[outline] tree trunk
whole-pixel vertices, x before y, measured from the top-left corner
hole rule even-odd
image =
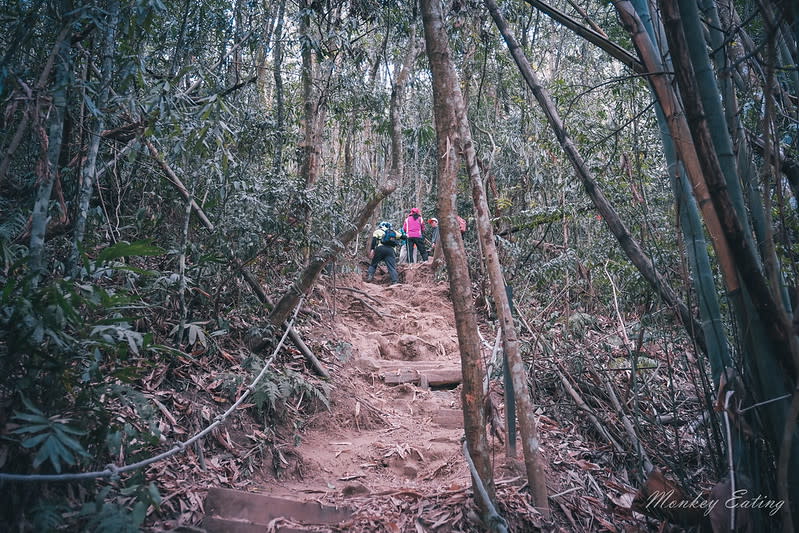
[[[474,485],[486,487],[486,502],[480,491],[475,490],[475,498],[484,516],[489,517],[495,495],[495,489],[485,429],[486,420],[483,410],[482,392],[483,372],[481,365],[480,340],[477,334],[477,323],[472,299],[471,286],[464,246],[456,218],[456,180],[460,157],[458,150],[458,119],[455,113],[455,102],[460,100],[460,91],[451,58],[439,2],[435,0],[422,0],[422,9],[427,53],[432,71],[434,112],[438,152],[438,202],[440,225],[440,238],[449,273],[450,293],[455,314],[461,359],[463,379],[462,395],[464,415],[464,429],[469,452],[472,457],[478,479],[473,479]]]
[[[502,330],[503,346],[510,367],[514,393],[518,410],[519,426],[521,435],[527,473],[535,504],[545,518],[549,520],[549,509],[544,472],[539,449],[539,442],[534,415],[534,411],[527,382],[527,373],[519,351],[519,341],[510,308],[503,275],[496,248],[486,195],[477,160],[464,102],[461,97],[458,80],[452,67],[443,71],[445,84],[454,88],[453,93],[442,103],[452,108],[449,112],[455,115],[457,122],[457,130],[451,139],[458,153],[462,153],[465,157],[472,187],[472,194],[475,207],[478,237],[488,272],[491,288]],[[490,10],[496,11],[496,6],[492,0],[486,0]]]
[[[689,126],[712,200],[742,279],[749,292],[756,310],[778,348],[777,354],[791,383],[796,383],[799,354],[795,354],[790,345],[793,335],[782,306],[770,291],[767,281],[761,272],[758,259],[734,206],[725,177],[714,147],[702,102],[700,98],[684,33],[680,24],[680,13],[678,8],[669,2],[662,2],[666,30]]]
[[[659,54],[631,3],[626,0],[614,0],[614,4],[624,26],[630,34],[641,59],[650,73],[648,79],[659,101],[668,122],[677,153],[684,166],[691,183],[695,199],[703,215],[704,221],[715,250],[728,292],[733,293],[739,289],[738,277],[732,256],[717,214],[713,206],[695,147],[691,141],[690,131],[669,79],[666,75]]]
[[[274,111],[276,124],[274,152],[273,157],[273,178],[277,179],[282,175],[283,161],[283,141],[285,125],[284,124],[284,102],[282,68],[283,68],[283,36],[285,0],[281,0],[276,17],[275,39],[274,52],[274,65],[273,65],[275,88],[275,107]]]
[[[734,196],[730,194],[728,183],[733,178],[737,186],[737,174],[727,177],[719,159],[706,112],[718,115],[720,111],[713,102],[707,110],[698,85],[699,81],[695,69],[698,62],[702,71],[707,69],[708,57],[691,56],[683,22],[682,8],[686,10],[686,16],[693,16],[695,6],[681,1],[677,4],[669,1],[660,1],[666,33],[674,61],[676,77],[685,107],[687,119],[713,201],[746,289],[735,302],[738,317],[746,327],[747,357],[744,363],[755,371],[760,382],[760,393],[767,392],[770,397],[774,392],[791,391],[794,396],[793,406],[784,401],[770,403],[763,411],[765,432],[774,449],[779,449],[779,481],[777,487],[780,499],[784,502],[783,517],[785,531],[793,531],[792,513],[796,513],[799,495],[795,484],[799,471],[799,447],[796,424],[797,392],[795,388],[799,366],[799,347],[786,312],[777,295],[770,290],[767,279],[760,269],[758,258],[750,243],[751,228],[736,212]],[[781,365],[781,376],[773,363],[773,358]],[[789,479],[795,480],[789,488]],[[760,339],[756,346],[754,339]]]
[[[710,362],[713,384],[717,385],[724,369],[733,366],[731,360],[713,273],[707,248],[705,234],[696,204],[691,191],[691,186],[685,174],[685,168],[677,156],[675,145],[666,116],[660,103],[650,85],[653,94],[667,168],[678,212],[680,231],[682,231],[688,263],[693,275],[693,282],[707,346],[707,356]],[[636,2],[636,9],[652,43],[663,41],[655,39],[655,27],[649,9],[648,2]],[[657,57],[665,57],[662,51]]]
[[[310,25],[310,13],[313,9],[309,0],[303,0],[299,3],[302,14],[300,20],[300,39],[302,64],[301,75],[304,116],[303,117],[303,131],[300,154],[300,174],[307,188],[313,187],[319,176],[321,152],[320,122],[323,122],[320,112],[320,97],[318,91],[313,88],[317,80],[318,63],[315,52],[311,44],[314,38]]]
[[[566,14],[539,0],[524,0],[531,6],[542,12],[560,24],[569,29],[587,41],[595,45],[630,68],[637,73],[642,74],[646,72],[646,68],[638,59],[616,43],[611,41],[602,33],[598,32],[602,30],[598,27],[592,28],[588,28]]]
[[[358,213],[346,229],[334,237],[331,244],[320,250],[310,260],[306,268],[299,274],[294,282],[277,303],[269,316],[269,320],[276,325],[281,325],[287,320],[302,295],[312,288],[322,270],[332,259],[341,254],[349,243],[360,232],[379,203],[396,189],[396,182],[389,178],[379,185],[378,189]]]
[[[37,111],[28,107],[25,111],[10,142],[0,163],[0,184],[4,180],[12,158],[24,137],[33,115]],[[34,92],[39,93],[43,92],[50,77],[55,62],[59,60],[61,47],[71,28],[70,24],[65,26],[56,38],[55,44],[37,81]]]
[[[400,117],[401,107],[404,97],[405,90],[414,62],[420,51],[420,44],[416,37],[416,26],[411,26],[407,50],[403,60],[396,70],[394,82],[391,95],[389,115],[391,130],[391,167],[396,179],[401,181],[404,168],[404,152],[402,140],[402,131]]]
[[[97,180],[97,159],[102,132],[105,128],[105,120],[104,109],[109,98],[115,46],[115,37],[119,14],[119,1],[112,1],[109,7],[106,35],[102,53],[101,80],[101,85],[96,105],[100,112],[96,119],[95,127],[90,139],[88,152],[82,176],[74,232],[71,257],[70,257],[68,270],[75,275],[79,266],[79,250],[84,238],[89,206],[94,186]]]
[[[59,163],[63,133],[70,73],[70,42],[65,38],[56,44],[59,51],[56,55],[55,82],[52,94],[53,101],[49,135],[44,135],[43,126],[39,126],[43,152],[38,167],[38,185],[31,220],[31,229],[29,249],[29,267],[38,279],[44,272],[45,266],[44,248],[50,199],[54,182],[58,179]]]

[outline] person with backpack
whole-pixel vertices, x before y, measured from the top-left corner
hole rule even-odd
[[[418,250],[422,262],[427,261],[427,254],[424,243],[423,232],[425,228],[424,220],[421,216],[419,208],[414,207],[405,221],[402,228],[407,236],[407,258],[409,263],[414,263],[414,244]]]
[[[433,256],[440,235],[440,231],[438,225],[438,219],[433,217],[428,220],[428,225],[430,228],[429,232],[430,240],[430,250],[428,255],[433,254]]]
[[[396,263],[395,248],[403,237],[395,231],[390,223],[384,221],[379,224],[373,235],[370,247],[369,256],[371,263],[368,269],[366,281],[369,282],[373,281],[375,272],[379,263],[384,261],[388,270],[392,284],[399,283],[396,267]]]

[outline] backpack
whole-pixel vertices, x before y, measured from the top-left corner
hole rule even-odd
[[[381,244],[386,245],[393,246],[396,244],[397,236],[396,232],[392,229],[383,230],[383,235],[380,241]]]

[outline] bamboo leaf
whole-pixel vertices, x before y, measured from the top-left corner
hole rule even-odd
[[[136,256],[155,256],[162,255],[166,252],[159,247],[151,244],[149,240],[142,240],[131,243],[119,242],[103,250],[98,256],[96,263],[98,264],[123,257]]]

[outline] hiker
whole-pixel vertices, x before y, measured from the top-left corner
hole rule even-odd
[[[424,243],[423,232],[425,228],[424,220],[421,216],[419,208],[414,207],[405,221],[402,228],[407,235],[407,258],[409,263],[414,263],[414,244],[417,248],[422,261],[427,261],[427,254]]]
[[[461,217],[460,216],[456,216],[459,228],[462,238],[465,238],[465,234],[467,230],[467,224],[465,220]]]
[[[369,282],[373,281],[375,272],[378,264],[382,261],[384,261],[388,270],[392,284],[399,283],[396,267],[396,263],[395,248],[402,236],[394,230],[389,222],[384,221],[379,224],[372,237],[369,255],[371,263],[368,269],[366,281]]]
[[[430,227],[430,250],[428,255],[434,255],[435,248],[438,241],[440,235],[437,218],[431,218],[428,220],[428,224]]]

